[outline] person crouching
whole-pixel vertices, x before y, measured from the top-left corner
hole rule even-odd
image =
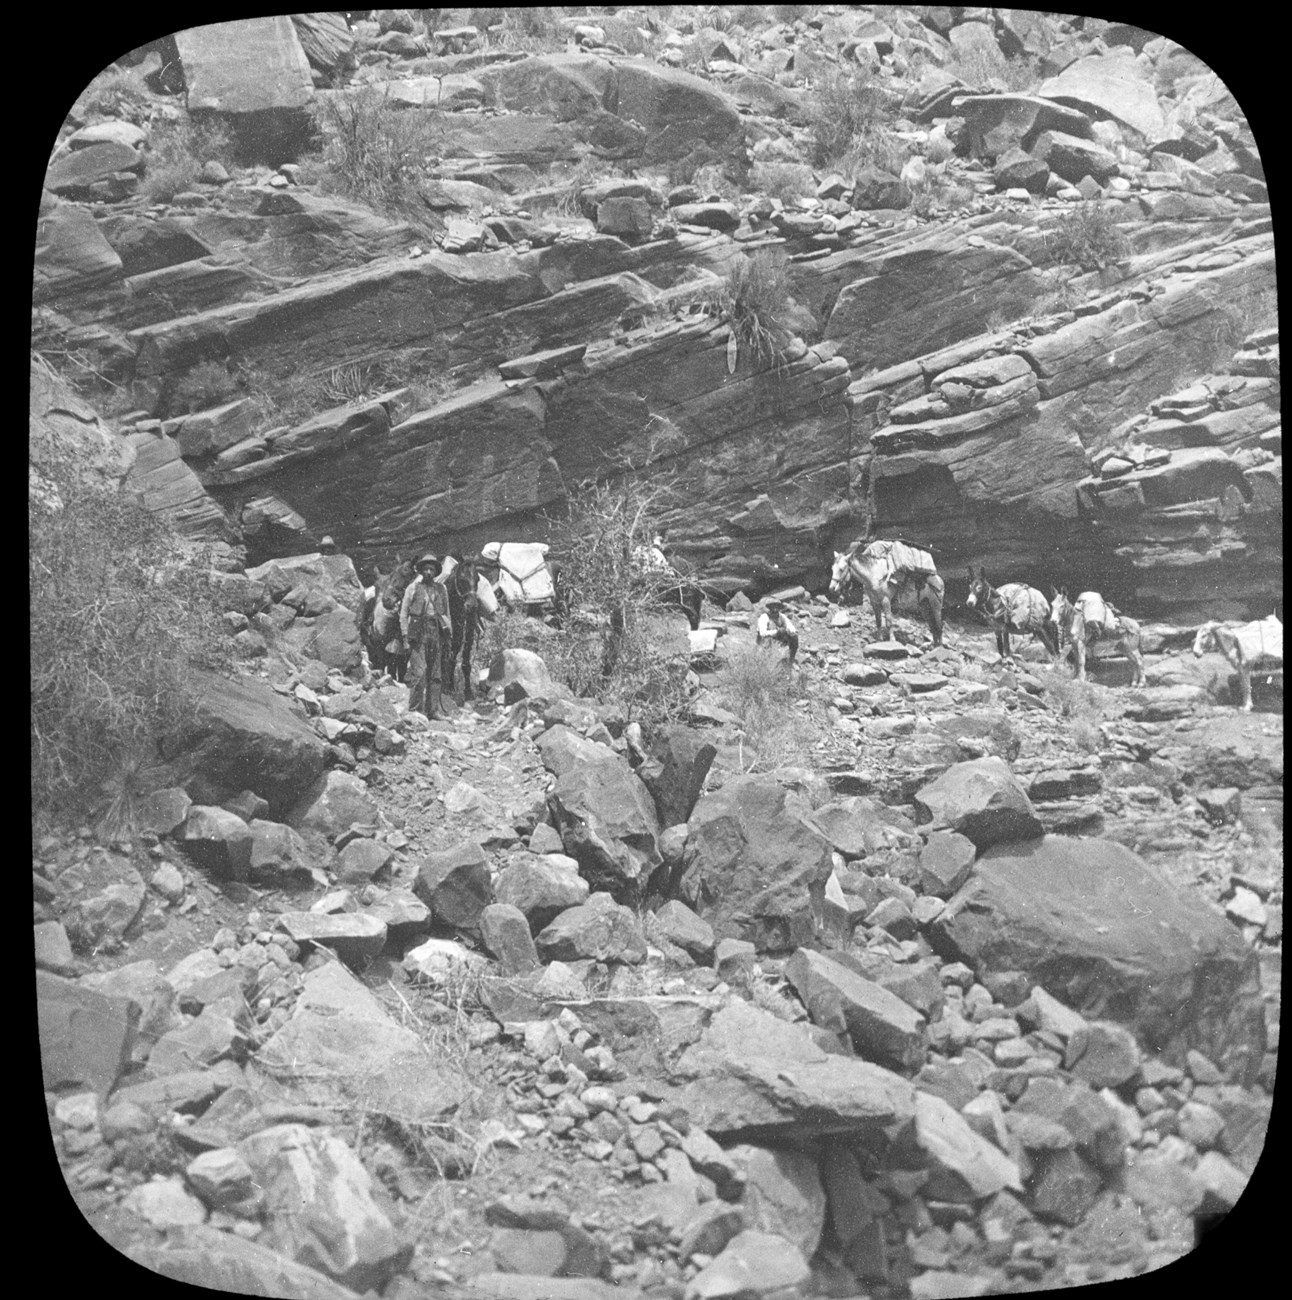
[[[407,680],[410,690],[409,708],[422,712],[429,720],[446,718],[442,705],[442,645],[450,635],[451,626],[447,592],[435,579],[443,567],[437,555],[427,553],[416,562],[418,577],[405,591],[400,612],[401,631],[409,650]]]
[[[799,640],[795,626],[788,616],[784,604],[780,602],[770,602],[760,614],[757,622],[756,633],[757,644],[761,646],[765,641],[773,641],[786,646],[788,650],[788,665],[792,672],[799,645]]]

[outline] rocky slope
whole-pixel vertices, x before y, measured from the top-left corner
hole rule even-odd
[[[165,204],[147,202],[150,134],[172,103],[113,120],[71,123],[48,176],[37,254],[36,346],[79,353],[131,393],[116,426],[140,448],[140,485],[185,514],[186,526],[244,544],[257,561],[330,533],[361,561],[417,548],[536,536],[571,485],[629,456],[694,485],[668,521],[673,543],[720,592],[801,578],[819,587],[830,550],[864,529],[919,535],[955,582],[967,562],[1037,583],[1099,584],[1146,615],[1216,613],[1263,616],[1281,586],[1277,364],[1265,362],[1244,396],[1212,403],[1253,411],[1155,439],[1144,485],[1103,492],[1089,483],[1130,418],[1228,368],[1250,330],[1272,312],[1273,243],[1260,162],[1238,107],[1192,54],[1138,30],[985,10],[874,18],[864,10],[831,11],[719,33],[680,11],[672,28],[652,12],[560,27],[564,53],[502,49],[461,25],[425,35],[306,16],[199,30],[177,52],[192,110],[212,107],[244,131],[289,122],[307,100],[344,105],[371,84],[435,137],[437,162],[420,188],[426,236],[307,183],[309,168],[216,170]],[[880,91],[910,168],[815,175],[802,199],[768,198],[755,183],[809,155],[813,88],[830,71],[866,68]],[[761,247],[788,257],[792,340],[776,368],[741,350],[729,365],[727,323],[696,308],[696,292]],[[293,424],[244,398],[186,412],[178,393],[194,367],[213,360],[269,382],[356,366],[394,376],[392,384]],[[1086,198],[1106,204],[1124,246],[1092,272],[1064,259],[1063,224]],[[950,72],[977,57],[1032,59],[1036,93],[978,93]],[[724,196],[667,180],[700,157],[729,162],[746,180]],[[400,376],[430,378],[434,391],[414,413]],[[192,498],[178,459],[196,475],[210,504]]]
[[[159,790],[140,802],[130,844],[49,835],[34,857],[42,1056],[52,1123],[69,1184],[91,1224],[133,1258],[170,1277],[262,1294],[493,1297],[771,1294],[980,1295],[1134,1276],[1191,1250],[1195,1223],[1231,1209],[1261,1154],[1277,1049],[1281,939],[1281,716],[1208,703],[1203,675],[1183,685],[1167,628],[1150,631],[1149,689],[1065,688],[1036,664],[1003,665],[984,630],[952,625],[940,651],[904,619],[888,644],[863,635],[857,613],[798,598],[805,767],[751,750],[739,722],[718,706],[730,665],[751,649],[750,613],[720,615],[717,665],[701,671],[689,722],[647,744],[621,713],[572,698],[519,651],[498,657],[488,700],[437,724],[406,711],[406,688],[342,668],[348,653],[315,630],[354,590],[349,559],[313,555],[268,564],[239,587],[241,607],[264,606],[285,631],[249,679],[211,685],[202,716]],[[304,1178],[313,1189],[305,1217],[293,1210]]]

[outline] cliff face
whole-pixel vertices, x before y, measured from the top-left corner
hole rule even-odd
[[[821,176],[816,199],[723,198],[688,185],[669,191],[662,172],[683,157],[728,157],[747,178],[749,162],[803,158],[813,79],[859,41],[857,24],[833,20],[708,53],[707,76],[597,51],[533,56],[473,48],[473,37],[390,55],[361,33],[352,50],[310,53],[318,97],[346,103],[355,56],[441,143],[421,230],[263,168],[197,187],[165,207],[131,198],[131,181],[148,174],[146,145],[97,181],[74,134],[51,169],[38,235],[35,346],[83,355],[129,393],[135,408],[120,419],[144,493],[191,531],[240,539],[254,561],[308,547],[325,532],[360,559],[542,536],[572,486],[631,462],[674,484],[663,511],[671,543],[717,591],[825,581],[830,552],[868,529],[930,545],[955,591],[969,562],[999,578],[1097,588],[1145,614],[1263,613],[1281,586],[1277,344],[1259,335],[1224,374],[1274,289],[1273,243],[1258,160],[1232,102],[1164,41],[1129,57],[1074,28],[1062,59],[1047,39],[1034,57],[1058,63],[1037,95],[976,94],[944,73],[901,89],[914,171]],[[775,366],[729,349],[727,322],[696,307],[696,285],[714,284],[758,247],[785,257],[790,295],[777,306],[794,333]],[[1062,257],[1068,218],[1084,195],[1103,202],[1121,242],[1092,272]],[[255,385],[309,382],[329,393],[342,367],[379,371],[386,382],[287,413],[259,405]],[[944,35],[903,16],[876,54],[878,73],[897,86],[894,60],[911,40],[950,58]],[[240,377],[241,388],[188,411],[180,397],[191,375],[212,363]],[[580,157],[635,173],[571,185],[559,160]],[[957,181],[967,199],[953,212],[925,176]],[[954,141],[960,156],[937,154],[935,134]],[[300,68],[286,48],[266,68]],[[879,208],[925,195],[918,210]]]

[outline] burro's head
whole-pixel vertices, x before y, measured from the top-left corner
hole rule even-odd
[[[842,591],[848,575],[849,558],[847,553],[834,552],[834,556],[829,587],[829,591],[833,594],[838,594]]]
[[[1200,657],[1207,653],[1218,649],[1216,631],[1219,626],[1217,622],[1212,621],[1203,624],[1198,630],[1193,645],[1193,652],[1196,657]]]

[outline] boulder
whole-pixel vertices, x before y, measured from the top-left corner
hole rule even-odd
[[[36,235],[33,301],[39,303],[69,292],[79,292],[107,284],[123,275],[123,261],[106,238],[88,208],[60,201],[47,194],[42,200]]]
[[[979,855],[973,876],[930,927],[937,951],[971,965],[981,977],[993,971],[1021,971],[1072,1010],[1116,1022],[1133,1031],[1147,1049],[1179,1062],[1189,1048],[1199,1048],[1238,1079],[1254,1080],[1264,1051],[1265,1033],[1255,955],[1218,910],[1173,887],[1133,852],[1110,841],[1048,837],[1023,843],[998,845]]]
[[[830,842],[808,822],[811,809],[805,799],[789,792],[768,776],[746,776],[729,779],[720,790],[701,799],[691,816],[679,887],[680,897],[711,925],[719,938],[744,938],[765,949],[795,948],[812,937],[814,915],[820,915],[832,863]]]
[[[981,850],[995,844],[1032,839],[1041,833],[1042,827],[1023,788],[1002,758],[994,756],[955,764],[941,776],[918,791],[914,800],[919,821],[932,823],[935,829],[958,832],[970,840]]]
[[[271,1126],[238,1143],[237,1151],[252,1169],[256,1186],[264,1193],[266,1227],[259,1239],[286,1258],[314,1268],[356,1292],[380,1288],[408,1264],[414,1243],[396,1230],[384,1206],[385,1192],[379,1190],[353,1150],[340,1138],[323,1129],[290,1123]]]
[[[428,854],[419,870],[413,885],[414,892],[431,908],[435,918],[443,924],[468,929],[477,929],[483,911],[493,900],[488,861],[480,845],[472,841],[463,841],[452,849]]]
[[[755,1230],[745,1230],[733,1238],[717,1257],[700,1270],[688,1285],[688,1294],[699,1300],[723,1300],[749,1297],[798,1295],[811,1277],[811,1270],[805,1257],[793,1243],[780,1236]]]
[[[670,1065],[666,1100],[685,1106],[693,1124],[716,1136],[757,1128],[781,1144],[804,1138],[815,1140],[846,1134],[864,1141],[914,1117],[915,1091],[904,1079],[878,1065],[824,1050],[806,1026],[791,1024],[742,1000],[734,1000],[713,1015],[702,1034]]]
[[[649,792],[624,759],[604,746],[602,752],[571,767],[558,779],[548,798],[550,812],[568,853],[577,860],[581,873],[594,888],[604,889],[626,902],[639,901],[652,874],[662,861],[658,847],[660,824]]]
[[[587,900],[591,888],[579,874],[577,861],[561,854],[549,854],[534,858],[523,858],[510,864],[499,872],[494,884],[495,901],[513,905],[526,916],[532,930],[541,930],[560,913]]]
[[[618,904],[606,893],[593,893],[585,902],[558,915],[536,938],[537,949],[545,961],[576,961],[588,959],[637,964],[647,955],[645,939],[632,911]]]
[[[196,862],[221,876],[238,881],[245,881],[249,873],[253,838],[249,826],[237,815],[219,807],[196,805],[190,808],[184,824],[177,837]]]
[[[200,691],[192,720],[164,746],[169,773],[195,797],[206,796],[208,802],[217,803],[248,788],[266,799],[274,816],[282,814],[305,794],[322,773],[325,749],[321,740],[267,685],[249,678],[228,679],[208,674],[193,675]]]
[[[348,773],[333,769],[317,779],[286,817],[287,823],[301,830],[321,833],[331,838],[348,829],[353,824],[370,824],[376,820],[377,806],[360,779]]]
[[[284,912],[278,918],[278,924],[296,944],[314,944],[332,949],[350,967],[362,970],[385,948],[388,927],[381,918],[358,912],[325,913],[311,912]]]
[[[588,739],[562,722],[548,727],[536,741],[540,756],[547,771],[559,778],[584,763],[594,763],[614,752],[607,746]]]
[[[716,747],[690,728],[671,725],[652,737],[648,759],[639,766],[637,774],[644,781],[654,800],[660,825],[666,827],[685,823],[690,816],[703,790],[704,783],[717,752]]]
[[[1101,185],[1119,173],[1119,165],[1116,155],[1094,142],[1057,131],[1046,131],[1039,136],[1031,151],[1032,157],[1062,179],[1074,184],[1088,176]]]
[[[520,649],[504,649],[497,654],[490,666],[488,680],[491,690],[502,691],[505,702],[511,703],[523,698],[548,701],[571,696],[568,688],[553,681],[541,656],[531,651]]]
[[[649,205],[643,198],[623,197],[606,198],[598,205],[596,217],[597,229],[604,233],[636,239],[649,237],[652,230],[652,216]]]
[[[1153,84],[1151,71],[1133,53],[1123,50],[1114,50],[1078,59],[1057,75],[1044,81],[1038,89],[1040,96],[1089,112],[1098,117],[1110,117],[1130,127],[1151,142],[1168,136],[1167,123]]]
[[[141,1012],[139,1004],[131,998],[110,996],[39,969],[36,974],[39,1045],[44,1089],[55,1092],[70,1087],[91,1089],[102,1098],[107,1096],[129,1063]]]
[[[1022,1193],[1022,1183],[1018,1166],[995,1145],[978,1135],[952,1106],[940,1097],[917,1091],[915,1102],[914,1144],[923,1152],[931,1168],[931,1175],[924,1192],[932,1199],[960,1202],[980,1200],[1007,1189]]]
[[[261,113],[267,110],[301,110],[314,96],[309,63],[289,16],[241,19],[177,31],[175,41],[184,70],[188,110],[241,114]]]
[[[714,954],[715,938],[712,928],[681,901],[674,899],[664,903],[651,917],[652,929],[658,930],[668,941],[687,952],[697,961],[706,963]]]
[[[285,824],[254,818],[248,824],[252,837],[250,864],[250,878],[260,883],[284,886],[291,878],[313,873],[316,866],[308,847],[297,832]]]
[[[781,1236],[794,1244],[805,1258],[812,1258],[819,1244],[826,1214],[826,1197],[818,1171],[816,1158],[808,1153],[744,1145],[731,1148],[727,1154],[745,1174],[745,1191],[742,1199],[748,1227]]]
[[[916,838],[915,828],[903,814],[865,796],[848,796],[831,802],[811,811],[810,824],[827,839],[835,850],[850,859],[864,858],[868,854]]]
[[[526,917],[517,907],[504,903],[494,903],[484,908],[480,915],[480,931],[485,948],[500,964],[503,974],[508,976],[528,973],[540,965],[537,951]]]
[[[884,988],[818,952],[800,948],[785,966],[785,975],[798,994],[814,1024],[852,1042],[859,1056],[905,1072],[915,1072],[925,1061],[924,1018],[908,1004]]]

